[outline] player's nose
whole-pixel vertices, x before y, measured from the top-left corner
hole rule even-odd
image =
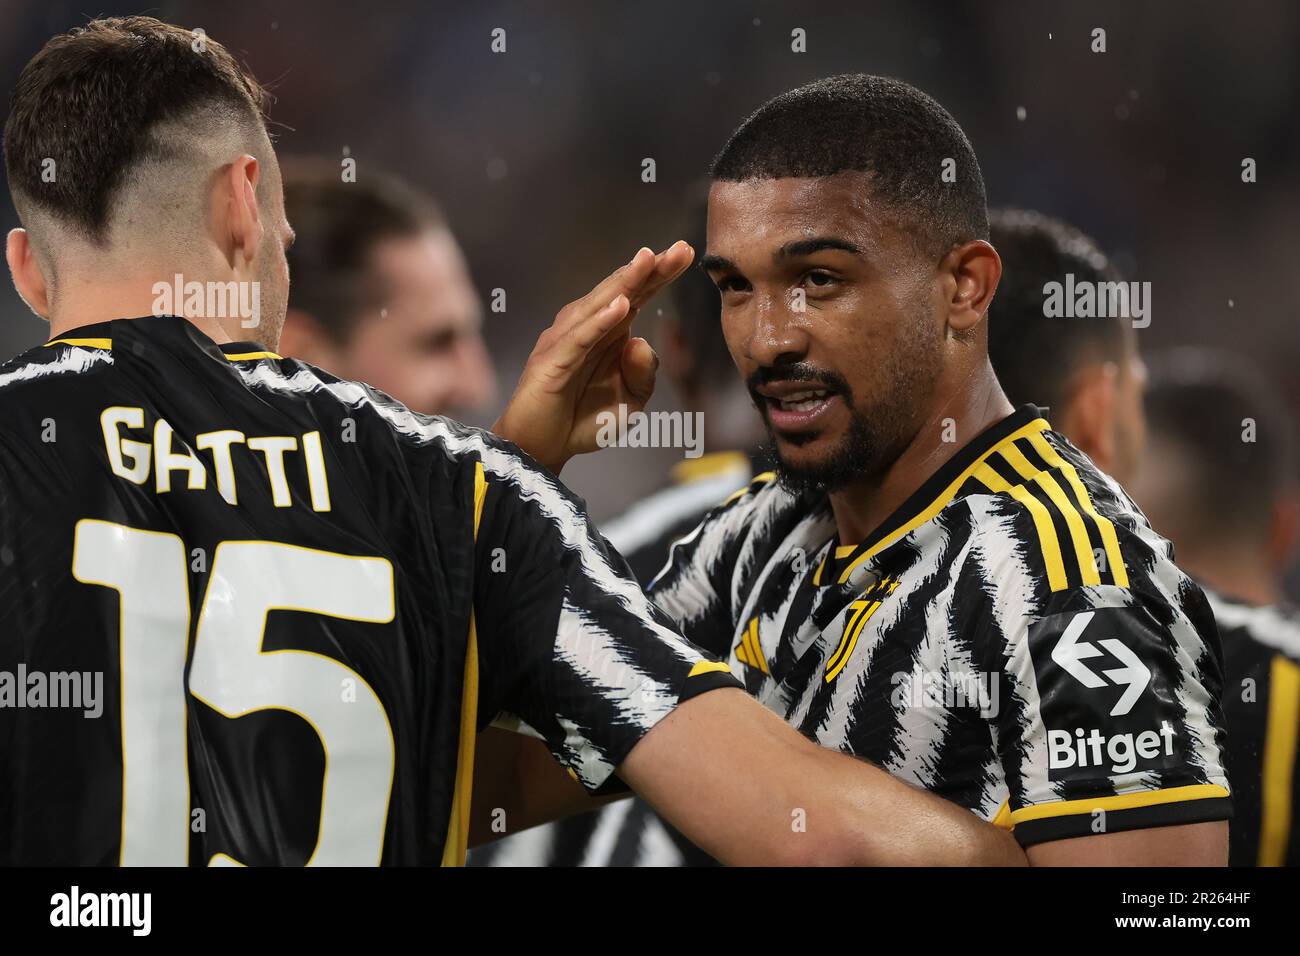
[[[758,302],[754,311],[755,319],[746,346],[747,356],[759,366],[769,366],[802,360],[808,349],[809,341],[807,331],[798,320],[799,316],[786,301],[778,297],[770,297]]]

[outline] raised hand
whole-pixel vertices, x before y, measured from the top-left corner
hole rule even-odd
[[[540,334],[511,399],[493,431],[515,443],[557,474],[571,456],[596,450],[600,412],[616,412],[621,403],[631,412],[642,410],[652,394],[658,359],[646,339],[630,336],[630,326],[648,299],[688,268],[695,253],[685,241],[679,241],[657,255],[645,247],[585,296],[562,307],[551,327]]]

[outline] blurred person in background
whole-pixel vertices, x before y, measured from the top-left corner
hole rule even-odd
[[[1219,623],[1225,670],[1223,705],[1229,731],[1229,770],[1235,810],[1230,832],[1230,865],[1294,865],[1300,861],[1300,832],[1293,824],[1296,789],[1296,754],[1300,728],[1300,612],[1283,598],[1282,577],[1293,559],[1300,527],[1300,490],[1297,486],[1294,418],[1259,370],[1219,350],[1177,348],[1155,363],[1146,402],[1150,444],[1132,491],[1158,533],[1172,540],[1179,564],[1203,587]]]
[[[416,411],[467,419],[483,413],[497,398],[496,375],[481,334],[483,308],[462,252],[434,200],[393,175],[365,168],[352,183],[343,180],[339,165],[331,160],[287,159],[283,165],[286,214],[298,237],[288,256],[294,281],[281,344],[282,351],[343,378],[367,382]]]
[[[702,415],[705,453],[697,458],[683,458],[665,478],[664,486],[600,527],[603,534],[623,555],[644,587],[660,572],[672,543],[695,528],[709,511],[770,466],[761,448],[766,435],[748,393],[738,378],[721,329],[721,304],[717,287],[700,268],[691,268],[670,287],[672,307],[656,323],[656,343],[661,372],[677,396],[680,410]],[[518,866],[681,866],[716,865],[715,861],[657,815],[645,801],[635,797],[598,810],[518,833],[470,852],[469,865]],[[708,186],[702,182],[688,196],[688,217],[681,231],[696,249],[704,248]]]
[[[1136,331],[1128,317],[1047,316],[1045,285],[1052,282],[1064,283],[1072,273],[1074,284],[1120,282],[1118,274],[1094,241],[1074,227],[1035,211],[1008,209],[990,211],[990,240],[1003,260],[1003,275],[990,310],[989,353],[997,377],[1012,404],[1033,403],[1046,410],[1053,427],[1093,460],[1099,469],[1125,485],[1132,476],[1144,442],[1142,398],[1146,372],[1138,351]]]

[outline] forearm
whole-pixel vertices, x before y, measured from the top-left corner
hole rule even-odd
[[[540,824],[598,808],[621,796],[592,797],[560,766],[543,743],[535,738],[489,726],[479,737],[476,752],[469,843],[473,847]]]
[[[715,690],[685,703],[656,726],[634,749],[619,771],[630,784],[691,840],[724,863],[735,865],[1024,865],[1025,858],[1012,837],[953,804],[904,783],[865,762],[814,745],[739,690]]]

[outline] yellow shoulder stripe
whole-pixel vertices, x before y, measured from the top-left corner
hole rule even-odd
[[[1042,434],[1030,435],[1029,440],[1048,465],[1062,472],[1071,488],[1082,510],[1098,527],[1107,557],[1108,568],[1116,585],[1122,588],[1129,588],[1129,581],[1113,523],[1107,518],[1097,512],[1074,466],[1061,457]]]
[[[879,552],[937,515],[953,498],[964,483],[975,474],[991,454],[1019,438],[1038,434],[1050,428],[1049,422],[1042,418],[1038,418],[1009,435],[961,472],[934,500],[931,504],[908,521],[883,537],[846,566],[841,573],[839,583],[846,583],[854,570]]]
[[[1067,586],[1062,553],[1056,530],[1046,506],[1021,485],[1012,486],[987,463],[982,463],[974,476],[995,493],[1008,493],[1029,511],[1038,535],[1048,577],[1049,588],[1053,591],[1064,590]]]

